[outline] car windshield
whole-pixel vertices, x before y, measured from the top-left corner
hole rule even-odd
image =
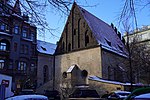
[[[39,98],[33,98],[35,99],[31,98],[27,98],[29,99],[22,99],[25,100],[47,100],[49,99]],[[17,99],[16,98],[16,100],[17,100]]]
[[[117,94],[123,96],[127,96],[131,93],[119,93]]]

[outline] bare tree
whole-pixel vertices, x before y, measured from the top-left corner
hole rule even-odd
[[[132,25],[134,28],[135,29],[139,28],[138,27],[138,22],[137,15],[138,11],[141,11],[143,9],[149,9],[150,5],[150,0],[122,0],[124,1],[123,5],[123,9],[122,7],[119,17],[118,15],[119,19],[119,25],[120,25],[128,20],[128,22],[129,20],[131,24],[132,22]]]
[[[127,63],[126,61],[127,72],[127,75],[129,75],[128,78],[129,78],[131,83],[135,82],[138,83],[142,83],[149,84],[149,81],[148,81],[150,77],[149,78],[150,70],[150,56],[147,42],[142,42],[141,39],[140,35],[136,34],[131,34],[127,33],[126,38],[125,36],[127,43],[128,50],[129,54],[129,58],[128,56],[129,59]]]

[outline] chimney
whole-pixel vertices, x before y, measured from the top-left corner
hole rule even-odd
[[[114,30],[114,26],[113,23],[111,23],[111,26]]]
[[[117,28],[115,26],[114,30],[117,34]]]
[[[123,36],[122,39],[123,44],[125,44],[125,40]]]
[[[120,34],[119,30],[117,34],[120,39],[121,39],[121,32]]]
[[[20,1],[18,0],[16,0],[15,4],[13,8],[13,10],[16,14],[21,15],[21,14]]]

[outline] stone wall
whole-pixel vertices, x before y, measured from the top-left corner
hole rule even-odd
[[[119,89],[120,90],[124,90],[124,86],[121,84],[116,84],[104,82],[95,81],[91,80],[89,80],[89,86],[93,88],[94,89],[96,89],[100,96],[101,96],[107,92],[109,93],[113,91],[115,91]]]
[[[88,73],[88,75],[96,75],[100,77],[102,77],[101,59],[101,51],[100,47],[95,47],[97,48],[92,48],[88,49],[75,52],[73,52],[61,55],[57,55],[55,58],[55,70],[56,84],[59,83],[60,80],[63,72],[66,72],[70,66],[73,66],[71,65],[75,64],[82,70],[86,70]],[[59,77],[60,75],[60,78]]]
[[[47,90],[52,89],[53,89],[53,65],[54,57],[49,55],[39,54],[38,57],[38,61],[37,76],[37,87],[38,91],[41,91],[49,89]],[[43,71],[44,66],[48,66],[48,74],[47,72],[48,78],[47,76],[47,80],[44,84],[44,72],[43,74],[44,69]],[[43,86],[42,87],[42,88],[39,87]],[[48,85],[45,85],[46,84]],[[39,88],[41,89],[38,89]]]

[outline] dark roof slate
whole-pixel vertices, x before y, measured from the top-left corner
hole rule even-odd
[[[121,40],[118,36],[117,34],[112,27],[100,19],[90,13],[81,7],[79,5],[78,7],[82,15],[86,21],[88,25],[93,33],[93,35],[98,43],[101,47],[108,50],[123,56],[127,56],[127,51],[125,47],[125,46]]]

